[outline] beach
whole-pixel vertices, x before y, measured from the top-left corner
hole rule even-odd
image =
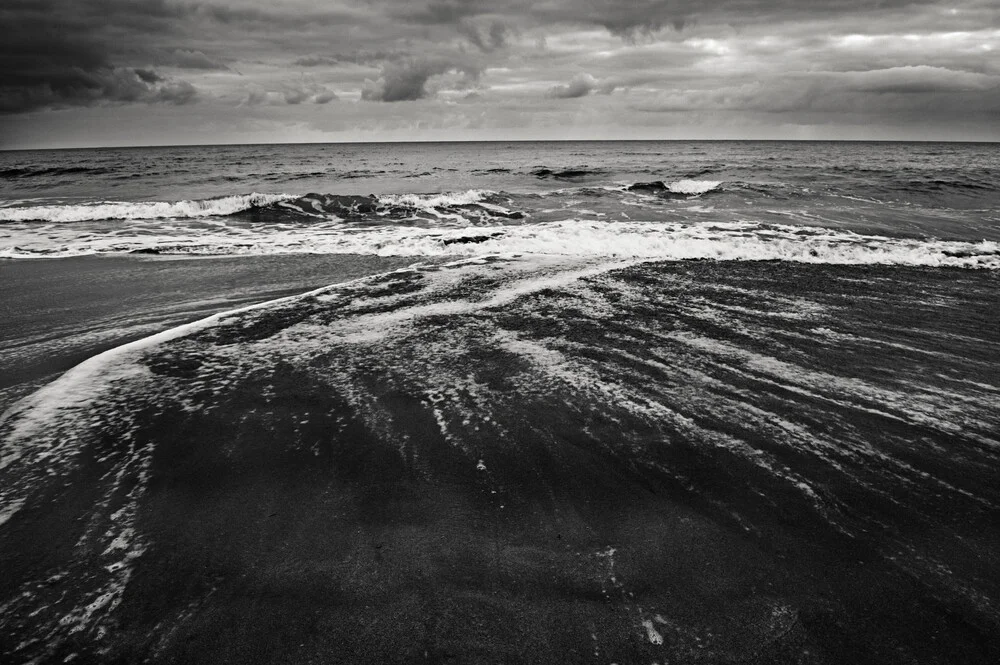
[[[521,145],[500,162],[482,163],[491,146],[339,147],[325,187],[316,173],[330,148],[287,146],[280,192],[219,179],[237,149],[198,151],[200,188],[248,187],[225,196],[161,196],[187,181],[151,180],[128,195],[56,199],[51,161],[108,170],[113,153],[35,154],[37,196],[0,205],[4,419],[0,420],[0,654],[11,662],[994,663],[1000,658],[1000,233],[994,152],[983,146],[682,143]]]
[[[205,258],[129,256],[73,257],[64,259],[0,262],[0,296],[5,324],[0,337],[0,412],[17,398],[90,357],[117,346],[219,312],[300,293],[330,284],[410,264],[412,260],[389,258],[381,260],[344,255],[328,256],[299,255],[263,257],[209,257]]]

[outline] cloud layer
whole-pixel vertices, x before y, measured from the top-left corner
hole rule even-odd
[[[932,0],[832,0],[816,7],[784,0],[446,0],[329,0],[5,0],[0,9],[0,111],[5,117],[0,146],[31,142],[31,136],[50,136],[75,145],[74,116],[86,113],[89,130],[113,139],[116,122],[151,107],[185,133],[170,140],[185,143],[219,135],[219,126],[233,127],[226,140],[261,140],[263,134],[334,140],[450,131],[468,137],[539,136],[576,129],[580,135],[679,136],[757,135],[779,125],[809,136],[848,137],[858,126],[894,127],[920,137],[952,135],[957,127],[977,138],[1000,138],[1000,9],[993,1],[969,0],[945,3]]]

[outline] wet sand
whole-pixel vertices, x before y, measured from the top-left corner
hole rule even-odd
[[[0,556],[10,574],[0,581],[8,639],[0,639],[0,653],[52,662],[605,663],[995,663],[1000,652],[1000,578],[992,564],[1000,538],[996,432],[997,292],[993,275],[975,271],[707,262],[650,264],[581,277],[499,262],[403,273],[242,315],[122,361],[137,372],[89,376],[93,399],[72,405],[32,429],[7,434],[26,453],[1,475],[20,503],[0,534]]]
[[[86,359],[108,349],[214,313],[303,292],[326,285],[409,265],[414,259],[396,257],[295,255],[291,256],[270,256],[190,258],[185,257],[103,256],[57,259],[0,261],[0,369],[0,412],[21,396]]]

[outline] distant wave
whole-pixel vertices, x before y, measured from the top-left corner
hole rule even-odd
[[[581,167],[577,168],[553,169],[542,167],[531,171],[530,174],[540,178],[571,179],[606,173],[604,169],[585,168]]]
[[[218,217],[235,215],[252,218],[256,222],[283,222],[306,218],[339,218],[345,221],[400,221],[419,217],[427,221],[450,219],[457,222],[482,223],[503,219],[524,219],[528,209],[517,210],[512,201],[538,200],[566,195],[617,198],[626,193],[651,195],[661,199],[689,199],[733,191],[749,196],[772,198],[787,198],[789,193],[777,185],[687,178],[673,181],[660,180],[628,184],[580,185],[543,192],[500,192],[484,189],[425,194],[369,195],[326,193],[248,193],[198,200],[130,202],[110,201],[56,205],[0,205],[0,222],[57,222],[62,223],[107,220],[140,220]]]
[[[912,179],[906,182],[903,188],[910,191],[946,192],[951,191],[964,192],[991,191],[998,191],[998,185],[994,183],[969,177],[951,179],[933,178],[926,178]]]
[[[745,261],[774,260],[808,263],[902,265],[1000,269],[1000,243],[990,241],[974,242],[909,239],[859,234],[825,228],[743,222],[689,224],[657,222],[608,222],[570,220],[540,224],[451,228],[394,225],[345,228],[334,223],[283,227],[279,231],[241,228],[197,229],[181,234],[176,231],[158,236],[137,232],[131,239],[118,235],[98,239],[73,237],[58,247],[15,246],[0,251],[2,257],[53,257],[102,253],[137,253],[190,255],[349,254],[392,256],[457,256],[527,254],[660,260],[708,259]]]
[[[0,170],[0,178],[10,179],[19,178],[26,178],[42,176],[55,176],[64,175],[87,174],[95,175],[111,173],[115,170],[103,167],[70,166],[72,167],[44,167],[40,168],[22,167],[14,167]]]
[[[523,212],[511,209],[509,195],[488,190],[472,189],[464,191],[426,194],[370,195],[309,193],[304,195],[252,193],[197,200],[132,202],[108,201],[77,204],[0,207],[0,222],[48,222],[65,223],[110,220],[145,220],[239,216],[248,217],[257,222],[283,222],[298,219],[315,218],[378,222],[412,220],[418,217],[431,221],[451,220],[462,223],[487,223],[500,220],[519,220],[526,216]],[[720,190],[723,183],[719,181],[686,179],[673,182],[658,181],[634,184],[623,188],[627,191],[682,198],[694,197]],[[623,191],[620,186],[592,187],[518,196],[536,198],[573,192],[596,196],[617,196]]]
[[[719,189],[723,183],[723,181],[682,179],[674,182],[655,181],[634,183],[626,188],[628,191],[658,194],[664,193],[691,196],[701,195]]]

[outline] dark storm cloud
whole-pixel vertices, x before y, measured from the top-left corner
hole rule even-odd
[[[40,2],[29,9],[18,13],[19,4],[7,5],[0,13],[0,30],[5,36],[0,43],[0,113],[14,113],[52,106],[90,105],[102,103],[153,102],[187,104],[196,98],[195,88],[190,83],[165,77],[151,69],[113,66],[107,45],[96,39],[76,20],[61,16],[50,17],[43,12],[55,9],[50,3]]]
[[[404,63],[389,63],[382,68],[381,76],[376,80],[367,80],[362,90],[362,99],[369,101],[393,102],[418,100],[428,96],[427,84],[431,77],[451,73],[459,74],[466,83],[474,81],[480,74],[479,68],[468,62],[457,62],[440,59],[423,59]]]
[[[203,127],[223,127],[236,107],[264,126],[286,123],[296,131],[330,127],[332,116],[344,127],[405,128],[451,123],[459,127],[557,127],[588,122],[629,129],[637,118],[655,124],[654,110],[686,113],[697,122],[713,110],[728,114],[782,114],[782,122],[796,122],[788,116],[849,109],[891,122],[893,113],[920,114],[944,126],[949,108],[994,109],[997,95],[1000,11],[993,0],[832,0],[816,3],[787,0],[335,0],[0,0],[0,111],[9,114],[51,107],[90,106],[89,118],[110,118],[130,111],[140,118],[146,109],[121,109],[128,104],[163,104],[155,113],[203,119]],[[67,115],[30,114],[24,122],[66,122]],[[423,104],[358,104],[354,102],[403,102],[425,99]],[[201,104],[181,110],[170,107],[198,100]],[[317,106],[335,101],[336,114]]]
[[[89,11],[80,12],[81,7],[53,0],[40,0],[36,2],[15,2],[5,5],[0,13],[0,30],[5,36],[0,45],[0,111],[7,113],[25,111],[51,106],[91,105],[100,103],[157,102],[184,104],[195,100],[196,90],[190,83],[165,77],[150,69],[116,66],[113,62],[113,41],[102,37],[103,26],[97,25]]]
[[[289,13],[266,8],[165,0],[4,0],[0,11],[0,107],[5,113],[27,111],[50,106],[94,105],[104,103],[149,102],[186,103],[195,99],[195,87],[182,80],[161,77],[154,82],[132,65],[158,65],[194,70],[225,70],[225,64],[199,49],[182,46],[183,40],[209,39],[215,25],[253,32],[342,24],[354,15],[347,9]],[[162,44],[164,40],[176,43],[172,48]]]
[[[0,85],[0,113],[16,113],[48,107],[76,106],[106,103],[122,103],[137,102],[148,103],[187,104],[196,100],[197,92],[193,85],[185,81],[166,78],[150,70],[123,68],[107,68],[103,67],[89,71],[75,69],[61,72],[58,77],[51,77],[44,83],[28,85]]]

